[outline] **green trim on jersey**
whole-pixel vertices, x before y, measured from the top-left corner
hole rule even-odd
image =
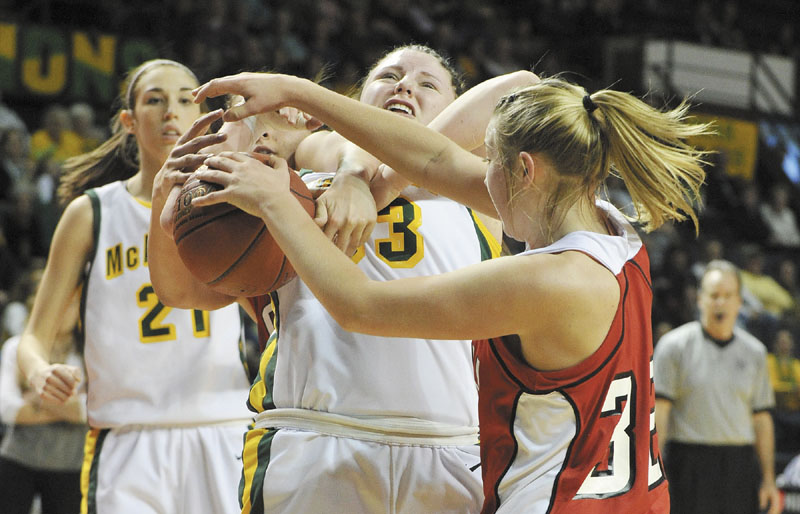
[[[489,231],[483,223],[477,216],[472,209],[467,208],[475,228],[481,250],[481,260],[484,261],[499,257],[501,250],[501,245]]]
[[[278,335],[280,331],[280,313],[278,296],[276,292],[271,292],[270,297],[275,315],[275,329],[269,337],[265,345],[260,359],[258,372],[251,386],[248,398],[248,406],[251,411],[260,412],[276,408],[273,397],[274,379],[277,362],[278,352]]]
[[[100,230],[101,216],[101,208],[100,201],[94,188],[84,192],[89,199],[93,214],[92,221],[92,247],[87,259],[87,263],[82,280],[83,285],[80,298],[79,331],[78,341],[79,347],[79,351],[83,353],[85,345],[85,319],[87,296],[87,282],[93,267],[97,251]]]

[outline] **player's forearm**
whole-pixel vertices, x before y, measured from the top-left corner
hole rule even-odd
[[[521,70],[489,79],[471,88],[441,112],[428,126],[446,136],[464,149],[472,151],[484,144],[485,132],[496,105],[500,98],[514,89],[534,84],[540,80],[536,75],[529,71]]]
[[[303,81],[292,89],[290,103],[324,121],[340,134],[411,180],[422,185],[427,183],[425,176],[431,174],[447,148],[456,145],[446,137],[422,126],[418,123],[376,107],[368,105],[326,89],[308,81]],[[391,144],[386,143],[391,134]]]
[[[315,296],[326,308],[335,320],[345,329],[356,331],[365,327],[359,323],[375,313],[362,291],[370,280],[354,263],[331,243],[294,198],[285,196],[262,208],[262,216],[271,234],[282,249],[296,271]]]
[[[45,356],[51,353],[49,349],[45,349],[43,344],[39,338],[26,329],[26,331],[21,337],[17,353],[17,362],[23,377],[28,379],[35,374],[49,365],[49,363]]]
[[[216,292],[199,282],[184,265],[174,241],[168,237],[161,226],[160,219],[161,212],[165,207],[165,200],[161,194],[154,194],[152,204],[150,226],[148,238],[148,267],[152,284],[156,295],[162,303],[171,307],[189,309],[200,309],[213,310],[232,303],[234,298]],[[165,208],[172,212],[171,205]]]

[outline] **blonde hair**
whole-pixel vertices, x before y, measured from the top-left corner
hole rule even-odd
[[[63,206],[89,189],[132,177],[138,170],[138,149],[135,137],[125,131],[120,120],[120,113],[124,110],[132,110],[135,106],[135,91],[139,80],[146,72],[161,66],[173,66],[182,69],[198,83],[196,75],[187,67],[175,61],[164,59],[154,59],[143,63],[129,71],[123,84],[123,92],[116,101],[119,106],[111,121],[111,136],[95,149],[89,152],[69,159],[65,162],[58,189],[59,203]],[[202,111],[207,110],[203,104]]]
[[[681,221],[689,217],[697,230],[698,221],[694,206],[701,207],[700,189],[705,177],[702,158],[706,154],[684,142],[687,137],[711,132],[708,124],[687,124],[688,103],[684,100],[677,108],[667,111],[657,110],[630,94],[611,90],[602,90],[590,95],[581,87],[557,77],[553,77],[503,96],[496,106],[493,121],[496,132],[495,144],[502,163],[514,177],[519,152],[524,151],[545,156],[555,168],[560,178],[546,201],[546,223],[549,239],[565,213],[566,208],[584,196],[592,201],[611,173],[618,175],[624,182],[633,202],[636,214],[629,219],[643,223],[644,231],[652,231],[671,219]]]

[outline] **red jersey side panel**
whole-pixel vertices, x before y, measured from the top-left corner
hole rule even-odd
[[[533,369],[511,351],[516,335],[474,342],[475,373],[480,388],[479,405],[481,436],[481,454],[486,498],[483,512],[544,513],[669,513],[669,498],[655,434],[654,411],[655,399],[652,375],[651,303],[652,297],[647,253],[630,226],[621,221],[627,230],[622,237],[583,233],[575,233],[547,248],[538,251],[561,252],[567,250],[583,251],[614,272],[620,287],[620,302],[614,320],[604,341],[594,354],[577,365],[563,370],[543,372]]]

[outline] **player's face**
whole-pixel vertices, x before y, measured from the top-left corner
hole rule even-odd
[[[181,135],[188,130],[201,113],[199,104],[194,103],[191,91],[198,85],[195,79],[184,70],[175,66],[163,65],[147,71],[140,77],[135,87],[135,102],[130,121],[127,127],[128,131],[134,134],[142,152],[159,159],[164,160]]]
[[[698,305],[701,321],[705,329],[713,335],[719,333],[728,334],[735,324],[742,302],[737,278],[734,273],[717,270],[712,270],[706,274],[702,280],[698,298]]]
[[[485,182],[492,201],[503,224],[503,230],[506,234],[519,241],[528,241],[529,233],[531,229],[531,220],[527,217],[522,209],[512,209],[511,203],[512,195],[509,172],[499,157],[495,140],[496,133],[493,122],[490,122],[487,128],[485,140],[486,156],[488,163]]]
[[[380,61],[367,78],[361,96],[361,101],[416,120],[426,125],[432,120],[447,106],[454,101],[456,96],[451,75],[434,56],[416,50],[402,49],[390,54]]]
[[[282,117],[275,113],[269,113],[265,115],[260,115],[257,124],[259,135],[252,150],[257,153],[262,153],[268,155],[274,154],[287,160],[293,167],[293,158],[296,150],[301,141],[310,134],[310,131],[303,128],[298,128],[291,125]]]

